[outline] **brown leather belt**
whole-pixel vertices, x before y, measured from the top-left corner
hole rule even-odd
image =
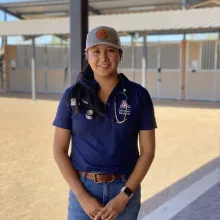
[[[85,173],[85,178],[91,179],[92,180],[96,183],[100,183],[113,182],[114,180],[121,179],[122,177],[122,175],[116,174],[117,175],[111,174],[104,174],[100,173],[88,172],[90,173]],[[82,171],[77,171],[77,172],[81,177],[83,173]]]

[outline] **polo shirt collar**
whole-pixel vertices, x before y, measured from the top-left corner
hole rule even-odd
[[[119,89],[117,88],[121,89],[125,89],[123,88],[127,89],[129,85],[129,81],[127,77],[122,73],[119,73],[120,77],[119,75],[119,83],[115,86],[115,90],[116,88]],[[96,91],[99,89],[100,89],[100,85],[99,84],[95,79],[94,77],[92,80],[93,81],[91,81]]]

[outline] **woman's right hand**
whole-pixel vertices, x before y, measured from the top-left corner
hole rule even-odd
[[[95,198],[90,195],[90,194],[87,193],[84,195],[79,198],[78,197],[79,202],[83,209],[91,219],[94,219],[97,214],[104,208],[104,205]]]

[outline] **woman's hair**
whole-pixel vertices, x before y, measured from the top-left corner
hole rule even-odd
[[[80,103],[81,105],[83,99],[88,102],[89,107],[100,117],[106,116],[105,115],[104,110],[105,106],[104,105],[99,98],[98,95],[97,91],[99,88],[96,83],[93,83],[94,78],[94,74],[92,69],[86,58],[84,62],[83,67],[81,72],[79,72],[75,83],[71,88],[68,95],[67,96],[67,102],[70,107],[71,99],[75,98],[75,112],[79,114],[80,108]],[[119,55],[121,56],[123,52],[119,48]]]
[[[105,116],[104,111],[104,105],[99,98],[97,93],[97,89],[98,89],[97,85],[93,83],[94,78],[94,74],[92,69],[90,65],[87,60],[86,60],[83,65],[82,71],[78,73],[78,75],[74,84],[71,88],[68,95],[67,96],[67,102],[70,107],[71,99],[75,99],[75,112],[79,114],[80,109],[80,105],[82,105],[82,101],[83,99],[87,102],[91,110],[92,109],[99,117]]]

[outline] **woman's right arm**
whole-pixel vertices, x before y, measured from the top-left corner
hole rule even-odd
[[[71,135],[71,131],[63,128],[55,127],[54,141],[53,146],[53,152],[54,158],[60,170],[62,175],[77,198],[84,197],[86,193],[87,193],[80,180],[75,170],[72,165],[71,161],[68,154],[69,146]]]
[[[71,162],[70,158],[68,154],[70,140],[71,136],[71,132],[70,130],[57,127],[55,127],[53,150],[54,158],[60,170],[62,175],[66,181],[73,192],[75,194],[81,205],[84,210],[91,219],[94,219],[95,217],[104,206],[103,204],[102,204],[88,193],[81,182]]]

